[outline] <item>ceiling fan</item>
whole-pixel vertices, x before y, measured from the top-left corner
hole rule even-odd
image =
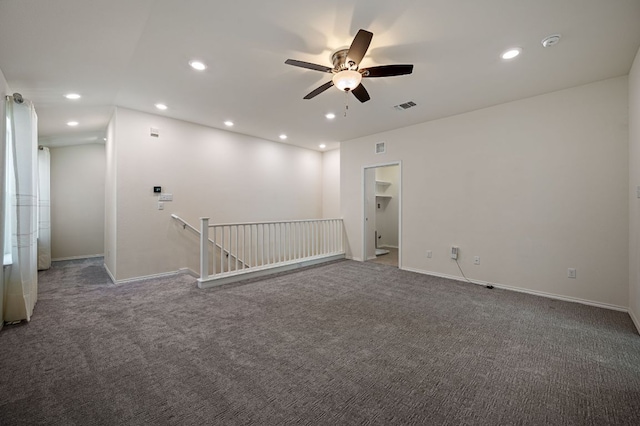
[[[370,95],[361,83],[362,78],[387,77],[411,74],[413,70],[413,65],[407,64],[386,65],[360,69],[359,65],[365,55],[373,37],[373,33],[360,28],[349,49],[342,49],[332,53],[333,68],[307,62],[290,59],[285,60],[285,64],[333,74],[332,80],[315,89],[305,96],[304,99],[311,99],[333,86],[344,92],[352,92],[361,103],[370,100]]]

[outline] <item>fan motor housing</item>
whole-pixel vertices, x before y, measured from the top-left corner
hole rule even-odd
[[[347,61],[347,55],[350,49],[346,48],[347,49],[341,49],[334,52],[331,56],[331,60],[335,71],[338,72],[344,70],[357,70],[357,65],[352,61]]]

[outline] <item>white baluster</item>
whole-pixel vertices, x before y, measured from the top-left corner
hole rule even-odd
[[[245,248],[246,246],[246,225],[243,225],[242,227],[243,233],[243,237],[242,242],[243,240],[242,249],[242,269],[245,269],[246,265],[246,261],[247,261]]]
[[[235,269],[237,272],[238,268],[238,264],[239,258],[238,260],[239,254],[239,228],[238,226],[234,226],[236,239],[235,237]]]
[[[298,259],[298,250],[300,243],[299,245],[298,237],[299,239],[298,225],[297,223],[293,223],[293,257],[294,259]]]

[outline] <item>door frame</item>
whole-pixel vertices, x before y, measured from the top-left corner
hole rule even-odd
[[[399,166],[398,173],[398,269],[402,269],[402,185],[403,176],[402,169],[402,160],[389,162],[362,166],[361,177],[361,207],[362,253],[362,257],[363,261],[367,261],[366,242],[366,222],[365,218],[366,214],[366,172],[367,169],[391,166]]]

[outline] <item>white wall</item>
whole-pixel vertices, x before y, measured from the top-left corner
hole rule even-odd
[[[1,69],[0,72],[0,145],[4,149],[0,149],[0,210],[3,214],[0,214],[0,224],[4,224],[4,202],[5,184],[4,180],[5,172],[5,166],[4,147],[6,146],[6,131],[5,126],[6,124],[5,97],[11,93]],[[4,304],[4,268],[0,268],[0,329],[2,329],[4,314],[3,310]],[[4,226],[0,226],[0,241],[4,241]]]
[[[460,273],[448,255],[450,245],[459,245],[461,252],[460,263],[470,278],[527,290],[625,308],[628,301],[628,176],[627,77],[620,77],[345,142],[341,144],[341,205],[352,257],[360,260],[362,255],[361,186],[362,166],[402,160],[402,268],[459,277]],[[387,141],[387,154],[373,154],[375,142]],[[567,270],[577,267],[577,279],[567,279]],[[481,255],[481,265],[473,265],[473,258]],[[433,250],[433,258],[427,259],[426,250]]]
[[[104,250],[105,174],[105,146],[101,144],[87,144],[83,145],[50,148],[51,162],[51,252],[53,260],[96,255],[102,255]]]
[[[629,167],[630,171],[629,178],[629,198],[630,202],[629,209],[629,267],[629,312],[640,332],[640,197],[637,192],[640,185],[640,51],[639,49],[629,75]]]
[[[336,149],[330,151],[324,152],[322,156],[322,172],[323,176],[322,187],[322,210],[323,218],[341,218],[340,205],[340,150]]]
[[[113,114],[107,129],[107,139],[105,147],[105,199],[104,203],[105,207],[104,215],[105,219],[104,224],[104,255],[105,267],[111,276],[114,281],[117,273],[117,265],[116,261],[117,253],[116,247],[117,239],[117,193],[116,189],[117,183],[117,174],[116,147],[115,138],[116,134],[117,110],[114,110]]]
[[[322,154],[318,152],[149,114],[118,108],[115,116],[114,139],[116,198],[117,207],[115,221],[117,231],[115,271],[111,271],[117,281],[173,271],[186,267],[198,270],[197,240],[169,217],[174,212],[199,228],[199,217],[210,216],[211,223],[316,218],[322,217]],[[165,203],[165,210],[157,210],[157,198],[152,191],[153,186],[162,186],[163,192],[173,194],[173,201]],[[160,137],[156,138],[149,135],[150,127],[160,128]],[[111,208],[114,201],[107,198],[107,212]],[[109,161],[109,145],[106,155]]]
[[[377,197],[376,204],[381,206],[376,208],[376,229],[378,232],[378,247],[389,247],[398,248],[398,243],[399,237],[398,233],[399,227],[399,174],[400,166],[391,166],[379,167],[375,169],[376,173],[376,181],[387,182],[391,185],[386,185],[378,184],[376,188],[376,193],[390,196],[392,198],[382,197]]]

